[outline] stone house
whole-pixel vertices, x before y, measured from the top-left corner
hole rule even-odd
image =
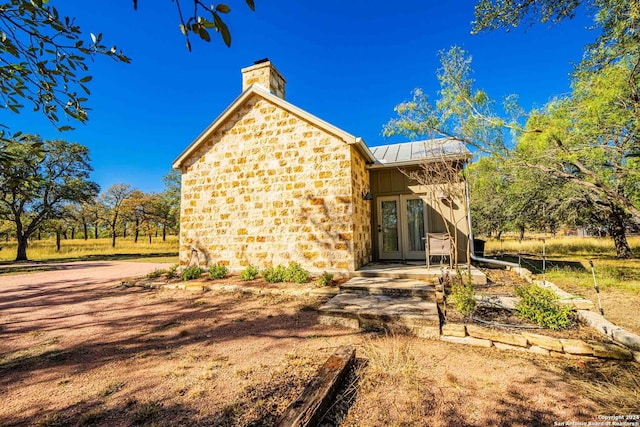
[[[436,158],[435,151],[463,165],[470,157],[469,153],[458,141],[436,140],[387,145],[369,148],[361,138],[352,135],[285,101],[285,79],[267,59],[242,70],[242,92],[175,160],[173,167],[182,170],[181,226],[180,231],[180,265],[222,263],[237,271],[249,265],[264,267],[296,261],[311,272],[332,271],[346,273],[378,260],[425,260],[425,232],[443,232],[445,220],[437,208],[440,201],[423,188],[410,180],[401,170],[415,168]],[[456,203],[451,222],[459,231],[464,229],[463,200]],[[458,245],[462,248],[467,244],[461,240]]]

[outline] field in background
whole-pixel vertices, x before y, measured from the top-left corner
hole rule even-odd
[[[604,289],[610,287],[635,292],[640,292],[640,259],[623,260],[615,258],[615,249],[611,238],[579,237],[556,237],[545,239],[546,275],[548,279],[561,286],[566,283],[588,287],[593,287],[593,279],[589,262],[593,261],[598,285]],[[496,256],[518,262],[518,255],[523,266],[538,274],[544,274],[542,269],[543,239],[528,239],[521,242],[514,239],[488,240],[485,246],[485,254],[489,256]],[[640,254],[640,235],[627,238],[633,252],[637,258]]]
[[[111,248],[111,238],[90,239],[86,240],[82,239],[62,240],[60,253],[56,251],[55,239],[34,240],[30,242],[27,252],[30,261],[97,260],[106,259],[121,260],[134,259],[138,261],[145,261],[177,263],[178,259],[178,236],[167,236],[167,240],[163,242],[161,238],[154,238],[150,244],[147,239],[142,237],[135,244],[133,238],[118,238],[116,242],[116,248]],[[13,241],[0,243],[0,262],[9,262],[15,260],[17,243]]]
[[[530,239],[520,242],[515,238],[499,240],[487,240],[484,253],[489,257],[494,257],[514,262],[520,261],[522,266],[537,274],[537,278],[547,280],[576,295],[581,295],[597,303],[598,297],[594,287],[594,278],[588,261],[593,261],[596,282],[601,290],[600,296],[606,317],[619,325],[640,334],[640,318],[636,315],[640,310],[640,240],[640,236],[628,237],[629,244],[636,258],[627,260],[617,259],[612,239],[606,238],[557,237],[545,239],[546,270],[543,270],[542,253],[543,243],[542,239]]]
[[[486,243],[485,248],[487,254],[505,252],[513,254],[521,253],[542,255],[543,239],[546,243],[545,248],[547,256],[559,258],[570,257],[583,257],[588,259],[607,258],[615,258],[615,249],[612,238],[606,237],[602,238],[594,237],[575,237],[571,236],[553,237],[545,237],[542,235],[537,235],[533,237],[526,237],[520,242],[517,237],[507,236],[499,240],[495,239],[488,239]],[[640,236],[629,236],[628,242],[633,252],[636,257],[640,256]]]

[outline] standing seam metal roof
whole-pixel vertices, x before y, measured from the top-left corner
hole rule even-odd
[[[434,139],[369,147],[372,154],[380,164],[388,164],[410,162],[415,162],[423,160],[433,160],[442,157],[466,157],[470,155],[469,151],[461,141],[449,138]]]

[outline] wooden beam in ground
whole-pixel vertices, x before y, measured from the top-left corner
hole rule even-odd
[[[343,346],[334,352],[318,371],[315,377],[305,388],[299,397],[288,406],[279,422],[279,427],[312,427],[317,426],[321,418],[332,402],[350,366],[355,359],[355,348],[350,346]]]

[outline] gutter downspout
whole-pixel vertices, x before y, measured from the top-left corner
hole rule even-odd
[[[481,257],[476,256],[474,252],[474,242],[472,228],[472,224],[470,208],[470,204],[469,187],[468,182],[465,182],[466,199],[467,209],[467,215],[469,234],[469,243],[470,253],[469,253],[471,260],[484,263],[491,264],[519,269],[521,267],[516,263],[499,260]]]

